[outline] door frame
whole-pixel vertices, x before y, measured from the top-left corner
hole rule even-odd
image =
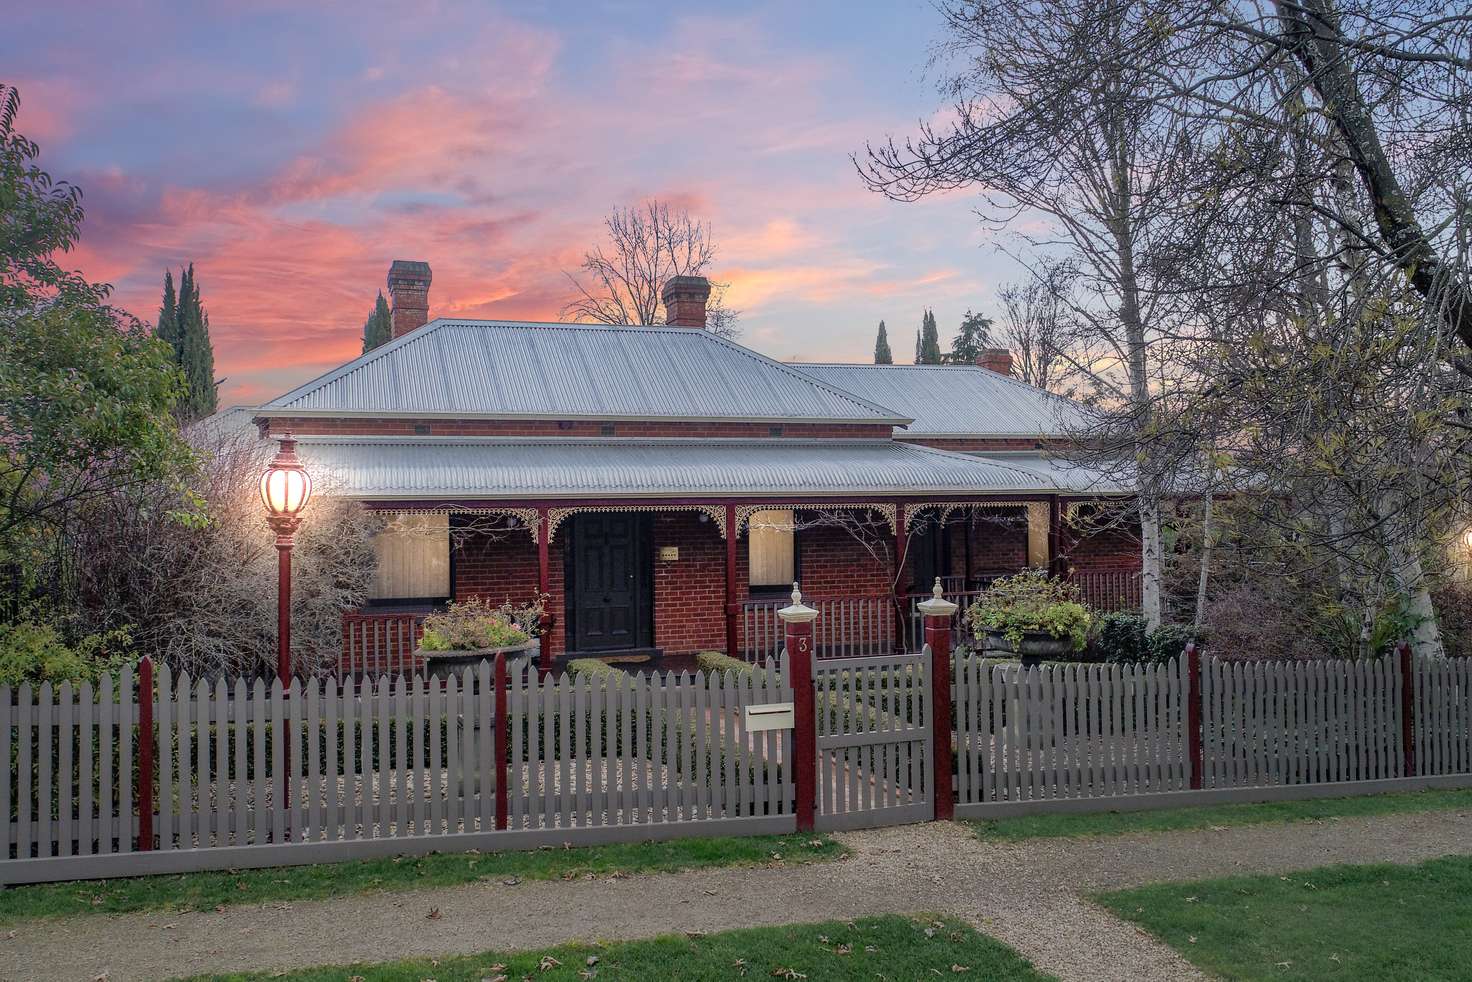
[[[628,516],[633,522],[635,543],[632,553],[635,565],[635,582],[639,596],[635,608],[636,621],[635,642],[630,649],[593,649],[597,652],[646,649],[654,648],[654,595],[652,514],[636,513]],[[565,652],[576,654],[582,651],[578,646],[577,602],[578,598],[576,547],[581,519],[594,517],[607,518],[609,513],[588,512],[571,515],[565,525],[566,533],[562,538],[564,580]]]

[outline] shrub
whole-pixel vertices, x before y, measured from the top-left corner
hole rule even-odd
[[[498,648],[522,644],[530,640],[530,634],[515,625],[503,609],[492,607],[483,600],[473,598],[464,602],[451,602],[446,610],[426,617],[420,647],[427,651],[456,651]]]
[[[1165,624],[1148,636],[1146,656],[1148,660],[1160,663],[1167,662],[1182,655],[1187,645],[1197,639],[1194,629],[1188,625],[1175,625]]]
[[[1099,619],[1096,633],[1092,641],[1092,648],[1095,660],[1111,663],[1125,663],[1141,661],[1147,656],[1148,636],[1145,618],[1141,615],[1125,612],[1113,612],[1105,615]]]
[[[21,622],[0,626],[0,685],[17,686],[26,683],[95,681],[102,674],[116,670],[129,658],[124,652],[130,641],[127,632],[121,630],[86,636],[74,645],[66,644],[53,625],[42,622]]]
[[[1066,582],[1049,578],[1044,570],[1032,570],[994,581],[987,591],[969,607],[968,617],[978,641],[984,640],[987,631],[998,631],[1014,646],[1019,645],[1027,632],[1043,632],[1056,639],[1068,639],[1075,651],[1082,650],[1086,643],[1091,616],[1087,608],[1079,602],[1076,589]]]
[[[572,677],[589,676],[592,680],[601,684],[618,677],[629,674],[616,666],[595,658],[581,658],[567,662],[566,669]]]
[[[730,672],[750,672],[755,670],[756,666],[743,660],[715,651],[709,651],[696,654],[696,667],[709,675]]]

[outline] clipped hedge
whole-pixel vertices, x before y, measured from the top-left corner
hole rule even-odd
[[[757,666],[744,660],[732,657],[717,651],[705,651],[697,654],[695,660],[698,669],[709,674],[723,674],[729,672],[749,673],[756,670]]]
[[[585,675],[594,680],[605,682],[628,675],[624,670],[616,666],[595,658],[580,658],[568,662],[565,667],[566,671],[574,678]]]

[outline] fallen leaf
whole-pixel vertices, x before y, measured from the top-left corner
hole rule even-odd
[[[439,907],[432,907],[426,916],[427,919],[434,920],[439,920],[441,917],[441,913]]]
[[[585,961],[585,964],[590,967],[596,965],[600,960],[599,956],[595,955],[588,955]]]
[[[970,967],[957,964],[953,964],[951,967],[951,971],[958,974],[968,972]]]
[[[557,959],[550,955],[544,955],[539,962],[539,969],[544,972],[549,971],[554,968],[559,967],[562,963]]]
[[[778,967],[772,971],[771,975],[775,977],[793,980],[807,979],[807,975],[789,967]]]
[[[511,876],[502,880],[503,885],[514,886],[521,884],[521,878],[518,876]]]

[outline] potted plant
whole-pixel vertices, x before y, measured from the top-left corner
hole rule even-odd
[[[426,617],[416,655],[423,659],[431,675],[444,677],[502,653],[509,658],[530,655],[540,645],[529,626],[536,621],[522,610],[512,610],[509,605],[494,607],[478,597],[462,602],[451,602],[445,610]]]
[[[1062,581],[1049,578],[1045,571],[1036,569],[994,581],[987,591],[972,604],[968,611],[968,618],[977,642],[985,650],[1010,652],[1020,656],[1024,666],[1035,666],[1045,657],[1057,658],[1084,650],[1091,618],[1088,609],[1079,601],[1075,587]]]

